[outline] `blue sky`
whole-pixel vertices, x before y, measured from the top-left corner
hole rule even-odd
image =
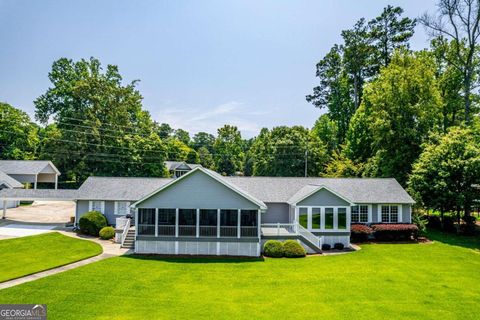
[[[360,17],[373,18],[388,4],[402,6],[409,17],[416,17],[426,11],[434,12],[436,0],[386,1],[381,0],[307,1],[115,1],[43,1],[0,0],[0,100],[20,108],[32,115],[34,111],[33,100],[44,92],[50,85],[47,76],[53,61],[61,57],[75,59],[97,57],[104,64],[117,64],[125,81],[140,79],[139,89],[144,97],[144,107],[150,111],[154,119],[192,132],[205,131],[213,133],[225,123],[237,125],[245,137],[255,136],[261,128],[282,125],[302,125],[310,127],[322,112],[306,102],[305,97],[316,83],[315,65],[334,43],[340,42],[340,31],[351,27]],[[428,40],[422,27],[418,27],[412,42],[414,50],[428,46]]]

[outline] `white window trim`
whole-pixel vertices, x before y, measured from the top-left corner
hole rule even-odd
[[[315,232],[349,232],[351,224],[350,220],[351,220],[351,206],[296,206],[295,208],[296,222],[299,223],[299,216],[300,208],[307,208],[307,230]],[[333,208],[334,214],[333,229],[325,229],[325,208]],[[320,212],[321,222],[319,229],[312,229],[312,208],[320,208]],[[338,229],[338,208],[346,208],[346,229]]]
[[[130,202],[128,201],[115,201],[114,206],[114,215],[121,216],[125,216],[130,213],[129,210],[128,210],[130,206]],[[118,210],[118,205],[120,202],[125,203],[126,203],[126,207],[127,213],[119,213]]]
[[[89,203],[89,211],[92,211],[93,209],[93,202],[100,202],[101,204],[101,208],[100,212],[103,214],[105,214],[105,201],[97,200],[90,200]]]
[[[402,220],[403,214],[403,205],[401,204],[378,204],[377,209],[377,219],[378,223],[394,223],[392,224],[398,223],[402,223],[403,219]],[[397,222],[382,222],[381,211],[382,206],[397,206],[398,217]]]
[[[354,206],[358,206],[358,207],[362,206],[366,206],[368,207],[367,211],[368,209],[368,221],[366,222],[354,222],[357,223],[361,223],[359,224],[366,223],[371,223],[373,222],[372,218],[372,214],[373,210],[372,209],[372,205],[370,204],[355,204],[351,206],[350,209],[351,211],[351,207]],[[360,214],[360,207],[359,209],[359,216]],[[350,216],[351,218],[351,215]]]

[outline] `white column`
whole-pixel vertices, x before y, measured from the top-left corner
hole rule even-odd
[[[179,233],[179,208],[176,208],[175,225],[175,237],[178,237]]]
[[[308,230],[311,230],[312,228],[312,207],[308,207],[307,210],[307,224]]]
[[[238,209],[237,212],[237,238],[240,238],[241,236],[241,209]]]
[[[3,200],[3,210],[2,219],[6,219],[7,201],[5,200]]]
[[[217,238],[220,238],[220,223],[221,209],[217,209]]]
[[[155,209],[155,237],[158,237],[158,210],[160,209],[156,208]]]
[[[37,189],[37,185],[38,175],[35,175],[34,188],[35,189]]]
[[[55,178],[55,189],[58,189],[58,176],[56,173]]]
[[[138,208],[135,208],[135,237],[139,236],[138,235],[138,223],[139,225],[138,220],[139,222],[138,217]]]
[[[198,207],[196,210],[196,237],[198,238],[200,235],[200,210]]]

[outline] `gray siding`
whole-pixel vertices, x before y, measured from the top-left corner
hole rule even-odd
[[[175,183],[158,193],[152,196],[141,203],[136,207],[141,208],[211,208],[234,209],[238,208],[247,209],[258,209],[258,206],[234,191],[230,189],[206,174],[200,171],[196,171],[185,178]]]
[[[351,204],[325,189],[321,189],[312,195],[301,201],[296,206],[348,206]]]
[[[407,204],[403,204],[402,207],[402,222],[407,223],[411,223],[411,205]]]
[[[259,256],[260,250],[260,243],[258,240],[253,242],[218,242],[216,241],[200,242],[194,240],[190,241],[177,241],[137,240],[135,246],[135,252],[145,254],[189,255],[209,255],[232,256],[247,256],[254,257]]]
[[[268,208],[266,212],[262,214],[261,218],[261,222],[264,223],[289,223],[290,221],[290,214],[289,210],[290,206],[286,203],[266,203],[266,204]]]
[[[116,216],[114,213],[114,201],[105,201],[105,210],[104,214],[107,218],[108,224],[113,225],[115,225],[116,221],[116,218],[121,216]],[[77,223],[81,216],[89,211],[89,201],[87,200],[80,200],[76,201],[76,222],[77,220]]]

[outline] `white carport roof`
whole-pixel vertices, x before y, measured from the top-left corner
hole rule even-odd
[[[0,191],[0,200],[29,200],[62,201],[67,201],[76,200],[77,196],[78,190],[52,189],[4,189]]]

